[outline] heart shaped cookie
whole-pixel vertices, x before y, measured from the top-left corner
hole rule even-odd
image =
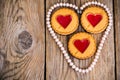
[[[107,27],[109,22],[107,21],[109,21],[107,12],[104,10],[104,8],[96,6],[93,6],[86,8],[83,12],[81,16],[81,24],[84,29],[88,32],[93,33],[100,33],[104,31]]]
[[[70,34],[77,30],[79,24],[79,20],[76,12],[75,11],[75,10],[68,8],[61,8],[59,9],[54,12],[53,13],[51,17],[51,23],[52,27],[55,31],[56,32],[59,34],[66,35]]]
[[[94,54],[96,50],[96,43],[93,37],[89,34],[84,32],[79,32],[81,33],[78,33],[72,36],[69,41],[68,44],[68,48],[70,52],[70,54],[79,59],[85,59],[90,58],[93,54],[94,56]]]

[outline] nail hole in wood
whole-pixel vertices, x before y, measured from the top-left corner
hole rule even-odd
[[[32,43],[32,37],[29,32],[25,31],[24,31],[20,34],[19,34],[18,38],[18,42],[19,44],[22,48],[23,49],[29,49],[31,47]]]

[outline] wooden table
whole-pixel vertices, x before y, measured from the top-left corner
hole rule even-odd
[[[114,24],[102,50],[100,58],[97,64],[94,69],[94,70],[87,74],[76,73],[71,67],[69,67],[60,50],[54,41],[46,28],[46,23],[45,19],[46,17],[46,13],[50,7],[54,4],[58,2],[66,2],[75,4],[80,7],[80,6],[86,2],[92,0],[0,0],[0,80],[120,80],[120,68],[119,70],[120,62],[119,54],[120,50],[120,21],[120,0],[97,0],[107,5],[110,9],[111,10],[114,17]],[[71,56],[71,58],[77,66],[84,68],[88,67],[92,60],[93,60],[94,56],[89,59],[85,60],[78,60]],[[58,35],[58,36],[63,43],[66,49],[67,49],[67,42],[69,39],[73,34],[68,36],[64,36]],[[102,36],[102,34],[95,34],[94,36],[97,41],[97,45],[99,42]],[[78,31],[76,31],[76,33],[80,31],[85,31],[80,27]]]

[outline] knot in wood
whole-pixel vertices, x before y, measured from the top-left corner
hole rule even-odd
[[[29,32],[25,31],[23,31],[20,35],[19,33],[18,39],[19,47],[20,45],[22,49],[29,49],[31,47],[33,39],[32,41],[32,37]]]

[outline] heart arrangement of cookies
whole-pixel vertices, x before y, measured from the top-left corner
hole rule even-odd
[[[97,60],[98,61],[100,54],[101,51],[105,41],[111,29],[112,23],[112,16],[109,9],[103,4],[99,2],[93,1],[92,2],[88,2],[83,5],[79,8],[75,5],[67,3],[58,3],[54,5],[49,9],[46,19],[48,30],[49,30],[51,35],[59,47],[68,63],[75,71],[82,73],[87,73],[93,69],[96,64]],[[70,58],[69,54],[70,54],[74,57],[78,59],[83,59],[81,60],[87,59],[94,55],[95,55],[95,57],[93,61],[89,67],[85,69],[80,68],[74,64],[72,60]],[[79,27],[83,27],[85,31],[86,32],[80,32],[76,33],[72,36],[68,42],[68,51],[66,50],[65,49],[62,43],[57,36],[57,34],[64,35],[64,36],[69,35],[75,32],[78,28]],[[93,34],[103,33],[104,31],[104,33],[100,42],[98,46],[96,43],[96,41],[92,35]]]

